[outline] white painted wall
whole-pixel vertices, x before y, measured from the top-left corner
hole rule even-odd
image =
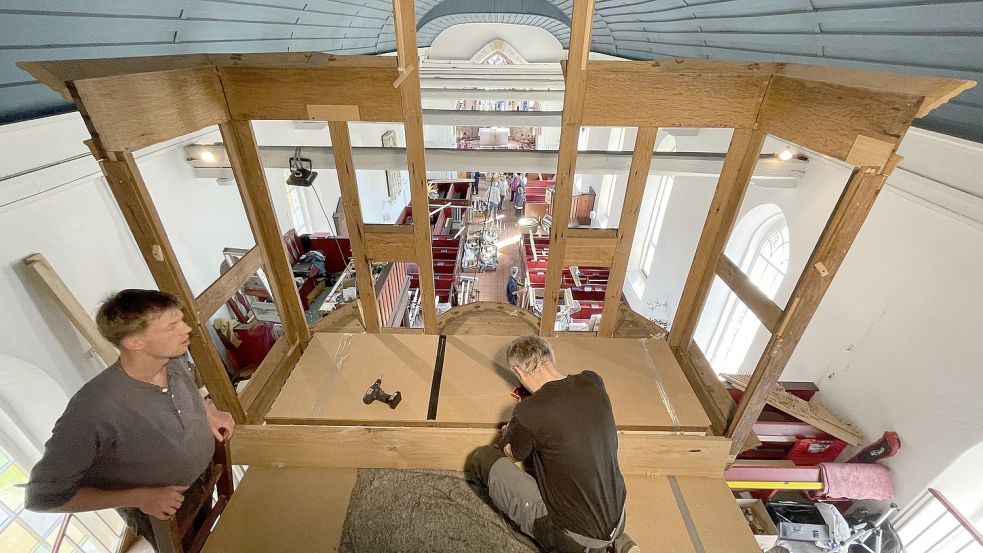
[[[491,23],[467,23],[453,26],[440,33],[434,40],[426,55],[429,59],[450,60],[469,60],[480,49],[495,39],[502,39],[514,47],[528,63],[555,62],[565,58],[565,51],[559,41],[544,29],[532,26]]]

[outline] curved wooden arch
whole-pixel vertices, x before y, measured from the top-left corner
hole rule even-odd
[[[346,304],[336,309],[320,320],[310,326],[310,332],[315,333],[365,333],[365,328],[363,324],[359,307],[357,301]]]
[[[521,336],[531,334],[538,334],[540,319],[527,310],[503,302],[484,302],[480,301],[453,308],[437,317],[437,326],[439,334],[460,335],[474,334],[487,335]]]
[[[668,335],[668,331],[661,326],[632,310],[628,305],[621,303],[618,310],[618,319],[613,336],[623,338],[643,338],[654,337],[660,339],[665,340]]]

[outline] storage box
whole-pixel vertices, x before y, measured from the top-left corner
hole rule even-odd
[[[779,538],[779,531],[769,515],[762,501],[757,499],[736,499],[737,503],[745,517],[762,551],[766,551],[775,546]]]

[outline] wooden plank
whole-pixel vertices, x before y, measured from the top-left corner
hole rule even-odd
[[[393,89],[392,82],[399,76],[395,67],[329,66],[322,67],[283,67],[223,66],[217,68],[228,103],[229,110],[233,119],[274,120],[304,120],[312,118],[308,106],[338,105],[357,106],[360,120],[393,122],[404,120],[398,91]]]
[[[564,262],[569,265],[599,266],[610,267],[613,261],[618,239],[616,229],[569,229]]]
[[[759,108],[770,78],[768,74],[698,74],[649,71],[637,72],[592,70],[587,70],[583,125],[616,126],[721,128],[735,128],[744,129],[753,127]]]
[[[309,119],[325,121],[357,121],[361,120],[359,106],[355,105],[308,105],[308,111]]]
[[[585,105],[585,85],[587,78],[586,71],[595,5],[594,0],[583,0],[574,3],[571,21],[571,31],[567,61],[565,68],[565,91],[559,148],[557,159],[556,181],[552,207],[553,223],[550,232],[550,252],[544,289],[544,301],[539,335],[551,336],[554,331],[562,272],[564,266],[573,186],[575,175],[578,143]]]
[[[761,551],[735,501],[732,493],[724,480],[718,478],[706,479],[682,475],[670,477],[670,484],[674,480],[690,517],[703,551],[707,553],[757,553]]]
[[[361,311],[359,305],[360,301],[356,300],[342,305],[330,312],[322,319],[311,325],[311,333],[362,333],[366,331],[361,321]]]
[[[652,337],[665,340],[669,333],[658,324],[633,311],[627,304],[619,302],[619,307],[617,315],[617,323],[614,337],[639,338],[645,338]]]
[[[622,304],[621,299],[630,255],[645,188],[647,181],[658,128],[652,127],[640,127],[637,131],[633,156],[615,242],[608,283],[605,293],[601,322],[598,335],[602,337],[612,337],[617,327],[619,310]]]
[[[232,297],[235,293],[251,276],[255,274],[262,265],[263,261],[262,249],[254,246],[244,256],[200,294],[195,300],[199,310],[209,316],[214,313]]]
[[[351,152],[350,134],[347,122],[328,122],[342,203],[345,215],[352,254],[352,259],[356,273],[356,286],[359,297],[358,305],[363,326],[367,332],[378,332],[380,328],[377,300],[371,274],[369,251],[366,243],[368,239],[361,210],[356,174]]]
[[[721,279],[752,312],[769,332],[775,332],[783,310],[775,304],[773,300],[764,294],[725,254],[720,254],[715,272]]]
[[[212,66],[185,69],[104,77],[74,81],[74,87],[85,108],[86,115],[97,130],[101,146],[107,151],[132,151],[190,133],[209,126],[225,122],[229,117],[221,82]]]
[[[454,307],[438,317],[438,330],[439,334],[459,335],[520,336],[537,333],[539,328],[539,319],[526,309],[522,309],[507,303],[480,301]]]
[[[240,401],[248,416],[254,404],[266,385],[295,348],[286,336],[280,336],[248,381],[240,394]],[[250,419],[248,423],[255,423]]]
[[[99,332],[95,322],[57,273],[50,265],[42,253],[36,253],[26,257],[23,261],[28,268],[37,274],[44,286],[53,297],[58,306],[91,347],[93,352],[101,359],[105,366],[113,365],[119,357],[116,347],[105,339]]]
[[[863,436],[858,430],[823,406],[800,398],[786,392],[780,384],[776,384],[771,390],[766,399],[768,404],[854,446],[860,446],[864,444]],[[723,378],[735,387],[741,390],[746,390],[751,376],[724,374]]]
[[[262,376],[266,378],[261,387],[256,388],[255,397],[251,397],[247,409],[247,424],[261,424],[296,365],[301,354],[300,344],[295,343],[288,346],[283,357],[278,360],[274,360],[272,365],[268,367],[261,365],[256,373],[266,370]]]
[[[299,343],[302,352],[311,337],[295,283],[289,258],[279,229],[263,166],[260,161],[254,133],[250,121],[232,120],[219,126],[249,222],[256,242],[263,252],[265,272],[271,284],[273,294],[285,334],[290,337],[290,341]]]
[[[417,46],[416,19],[413,0],[393,0],[393,5],[398,58],[398,65],[404,72],[404,77],[397,89],[401,103],[403,116],[412,210],[417,217],[429,212],[429,203],[426,171],[420,85],[419,59]],[[415,261],[418,265],[422,312],[425,333],[432,334],[437,332],[436,297],[435,292],[431,243],[431,228],[427,221],[421,221],[425,224],[413,225],[415,236]],[[395,78],[389,82],[391,90]]]
[[[871,90],[775,75],[763,100],[758,121],[762,131],[782,138],[814,151],[860,166],[883,166],[894,149],[870,148],[853,149],[858,136],[893,145],[897,144],[919,110],[922,100],[922,96]]]
[[[725,247],[733,227],[765,138],[765,133],[758,130],[735,129],[730,144],[724,164],[686,281],[668,339],[669,344],[675,351],[688,344],[692,339],[715,273],[714,268]]]
[[[245,415],[222,361],[211,338],[206,316],[196,309],[195,299],[187,283],[134,158],[130,152],[118,153],[114,152],[111,159],[101,160],[100,165],[112,192],[159,289],[175,296],[182,302],[186,321],[192,328],[190,351],[201,376],[216,405],[221,409],[230,413],[239,424],[245,420]]]
[[[364,243],[368,258],[373,261],[398,261],[411,262],[416,260],[415,252],[416,236],[413,225],[366,224]]]
[[[268,425],[244,425],[237,428],[230,445],[235,463],[262,466],[311,466],[341,468],[374,468],[463,470],[468,455],[477,447],[492,443],[498,435],[498,428],[369,427],[354,426]],[[619,463],[623,473],[653,476],[671,474],[721,478],[727,460],[728,440],[720,437],[684,436],[632,431],[619,431]]]
[[[854,170],[843,191],[792,293],[789,305],[758,363],[727,432],[734,441],[731,453],[738,454],[762,409],[771,390],[775,385],[848,252],[887,177],[871,166]],[[823,267],[825,271],[820,271],[817,266]]]
[[[332,469],[326,468],[292,467],[276,468],[257,466],[250,466],[203,548],[202,553],[266,553],[270,552],[295,553],[311,551],[314,543],[317,551],[338,551],[349,501],[356,479],[357,470],[349,468]]]
[[[699,553],[690,538],[686,525],[666,476],[654,477],[627,474],[624,478],[627,491],[626,506],[626,531],[643,551],[682,553]]]

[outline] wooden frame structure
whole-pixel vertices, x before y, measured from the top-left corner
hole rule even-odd
[[[594,0],[576,0],[573,7],[548,268],[540,335],[553,335],[562,268],[573,263],[612,267],[599,336],[613,336],[629,318],[619,300],[657,131],[661,127],[715,127],[735,130],[667,341],[720,434],[732,438],[731,455],[742,451],[768,394],[794,351],[885,181],[898,162],[897,148],[910,123],[976,83],[966,81],[779,63],[752,63],[680,59],[632,62],[588,60]],[[191,351],[215,403],[241,422],[259,423],[311,338],[292,279],[250,120],[328,120],[357,273],[360,299],[356,326],[368,332],[381,332],[367,263],[374,259],[414,261],[419,267],[425,333],[436,334],[462,314],[437,319],[428,224],[405,229],[363,224],[347,128],[350,121],[401,122],[405,127],[412,208],[417,213],[427,212],[426,178],[414,5],[412,0],[393,0],[398,57],[346,56],[313,53],[196,55],[23,63],[17,65],[77,104],[92,138],[88,141],[159,288],[180,298],[194,331]],[[785,307],[780,307],[757,291],[723,253],[767,134],[856,167]],[[213,125],[219,125],[257,246],[197,298],[192,295],[134,159],[133,151]],[[583,125],[639,127],[620,227],[614,230],[567,229],[579,131]],[[260,266],[269,277],[285,331],[239,398],[204,327],[214,310]],[[773,333],[739,405],[733,405],[692,340],[713,278],[718,274]],[[316,324],[314,331],[333,328],[328,320]]]

